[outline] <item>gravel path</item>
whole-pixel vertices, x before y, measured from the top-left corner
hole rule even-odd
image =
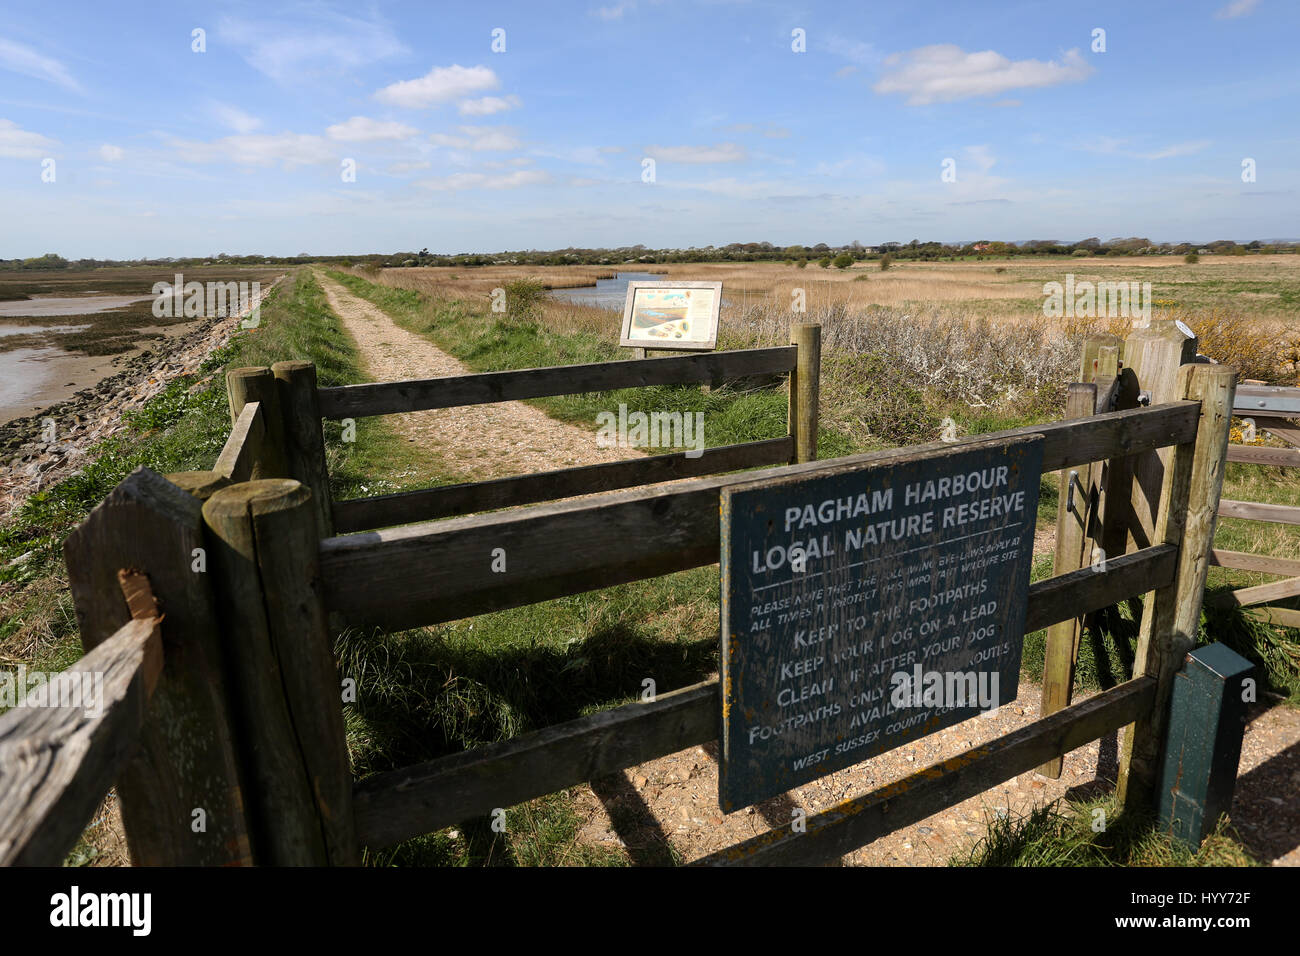
[[[601,448],[596,445],[595,432],[554,420],[541,411],[522,402],[504,402],[392,415],[391,427],[438,459],[440,467],[468,480],[493,478],[638,457],[643,453],[631,448]],[[368,379],[376,382],[464,375],[473,371],[425,339],[396,325],[386,313],[327,277],[316,273],[330,306],[355,341]]]

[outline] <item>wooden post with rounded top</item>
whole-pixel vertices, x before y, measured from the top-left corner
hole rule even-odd
[[[791,327],[791,343],[797,347],[796,367],[791,374],[789,389],[788,421],[789,433],[794,440],[794,463],[815,461],[817,456],[817,439],[818,429],[821,325],[813,323],[798,323]]]
[[[211,534],[233,704],[240,729],[239,750],[247,778],[254,782],[248,794],[256,860],[259,864],[290,865],[355,864],[360,860],[352,814],[352,780],[347,753],[339,681],[324,610],[317,588],[319,537],[310,491],[297,480],[276,479],[246,482],[217,491],[203,506],[203,517]]]

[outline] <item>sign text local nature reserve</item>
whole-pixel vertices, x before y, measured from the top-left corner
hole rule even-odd
[[[722,754],[719,799],[724,812],[749,806],[1016,698],[1042,457],[1041,435],[1010,441],[992,441],[852,465],[729,487],[722,492],[721,599]]]

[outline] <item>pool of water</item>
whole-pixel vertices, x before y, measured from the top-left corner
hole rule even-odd
[[[553,290],[549,293],[552,298],[577,304],[589,305],[621,312],[624,308],[628,283],[634,281],[664,281],[667,277],[660,274],[633,272],[619,272],[614,279],[597,280],[596,286]]]
[[[101,295],[95,296],[61,297],[41,297],[24,300],[0,302],[0,316],[46,316],[91,314],[121,307],[154,298],[152,295],[134,296]]]

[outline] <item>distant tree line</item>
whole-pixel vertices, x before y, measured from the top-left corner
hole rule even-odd
[[[1041,256],[1114,256],[1279,253],[1300,252],[1300,242],[1263,243],[1257,239],[1243,244],[1224,239],[1206,243],[1156,243],[1141,237],[1115,238],[1104,241],[1093,237],[1074,242],[1031,240],[1017,243],[985,239],[963,244],[931,241],[887,242],[874,247],[857,242],[835,246],[827,244],[778,246],[768,242],[732,243],[722,246],[652,249],[640,244],[614,248],[577,248],[446,254],[430,253],[428,249],[357,256],[314,256],[303,252],[293,257],[222,253],[204,257],[142,259],[132,260],[66,259],[54,253],[27,259],[0,260],[0,270],[78,270],[105,267],[138,266],[180,268],[204,265],[293,265],[311,261],[345,265],[360,264],[387,267],[516,265],[545,266],[582,265],[624,266],[669,263],[767,261],[805,266],[810,262],[827,267],[847,268],[857,262],[890,256],[890,261],[907,260],[940,261]]]

